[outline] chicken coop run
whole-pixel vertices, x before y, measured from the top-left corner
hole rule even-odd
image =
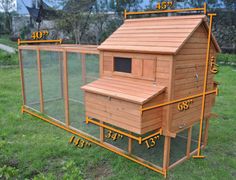
[[[209,30],[206,15],[192,15],[188,16],[176,16],[153,18],[128,19],[108,38],[100,46],[64,45],[25,45],[19,46],[19,54],[22,81],[23,111],[38,117],[77,135],[164,175],[167,171],[197,152],[200,116],[202,105],[205,63]],[[214,74],[209,69],[207,76],[207,82],[203,129],[203,135],[201,141],[201,148],[205,147],[207,143],[209,120],[217,91],[216,88],[217,84],[214,80]],[[210,57],[213,59],[220,50],[215,38],[211,35]],[[110,133],[117,133],[123,137],[113,140],[106,136]]]

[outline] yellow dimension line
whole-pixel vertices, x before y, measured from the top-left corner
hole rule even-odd
[[[60,43],[61,44],[62,43],[62,39],[54,40],[22,40],[18,39],[18,45],[25,44],[27,44],[32,43],[30,44],[35,43]]]
[[[90,123],[94,124],[101,127],[111,130],[120,134],[124,135],[133,139],[137,140],[139,143],[140,144],[144,141],[152,137],[157,135],[161,135],[162,133],[162,129],[161,129],[154,133],[144,138],[140,137],[137,137],[125,132],[121,131],[117,129],[104,124],[98,122],[91,119],[87,117],[86,118],[86,122],[87,124]]]
[[[195,98],[196,98],[200,97],[204,95],[204,93],[202,93],[194,95],[179,99],[171,101],[156,105],[140,109],[143,111],[141,112],[145,111],[160,107],[176,103],[190,99]],[[211,94],[216,93],[217,96],[218,92],[218,88],[214,89],[216,90],[212,90],[205,93],[205,95],[207,95]]]
[[[203,123],[205,107],[206,94],[207,86],[208,69],[209,62],[210,48],[211,38],[212,24],[213,16],[216,16],[216,14],[207,14],[210,16],[210,20],[208,36],[208,40],[206,56],[206,64],[204,78],[204,84],[203,93],[202,104],[200,120],[199,139],[198,137],[198,151],[196,156],[193,156],[193,158],[204,158],[204,156],[201,156],[201,143],[202,133]]]
[[[24,106],[22,106],[22,112],[25,112],[29,114],[47,122],[71,133],[85,139],[86,140],[91,142],[102,147],[111,151],[132,161],[137,163],[143,166],[161,174],[166,177],[166,171],[157,168],[143,162],[126,154],[119,151],[110,147],[109,146],[99,142],[100,141],[95,140],[84,135],[80,133],[76,132],[76,131],[52,121],[53,120],[48,119],[30,111],[30,110],[24,108]]]
[[[200,8],[195,8],[181,9],[177,9],[163,10],[159,11],[161,10],[150,11],[136,12],[127,12],[125,9],[124,14],[124,18],[126,19],[128,15],[135,15],[150,14],[165,13],[170,13],[181,12],[196,11],[203,11],[205,15],[207,12],[207,8],[206,3],[204,3],[204,7]]]

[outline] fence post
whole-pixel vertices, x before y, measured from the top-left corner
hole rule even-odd
[[[63,83],[64,87],[64,98],[65,114],[65,122],[67,127],[69,127],[70,123],[69,118],[69,100],[68,95],[69,97],[68,88],[68,73],[67,58],[67,53],[65,49],[63,52],[63,71],[64,85]]]
[[[24,76],[24,68],[23,70],[24,66],[23,68],[22,55],[22,51],[18,48],[19,63],[20,67],[20,71],[21,81],[22,91],[23,105],[23,107],[26,103],[25,89]]]
[[[40,101],[40,112],[43,113],[44,111],[44,101],[43,92],[42,77],[42,70],[41,63],[40,54],[40,50],[41,49],[37,48],[37,65],[38,77],[39,85]]]

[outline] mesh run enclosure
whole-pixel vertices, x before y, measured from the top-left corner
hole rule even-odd
[[[163,135],[155,136],[154,134],[158,132],[158,129],[147,133],[140,136],[118,127],[102,122],[102,119],[91,119],[96,123],[86,123],[88,118],[85,114],[85,99],[84,92],[81,88],[82,86],[98,79],[100,73],[99,71],[100,67],[99,54],[95,47],[91,46],[86,47],[74,46],[67,46],[21,46],[19,49],[21,66],[23,99],[24,107],[50,118],[53,122],[57,122],[67,129],[72,129],[79,133],[96,140],[96,143],[112,151],[158,172],[165,174],[167,169],[174,167],[177,163],[187,158],[196,151],[197,147],[199,131],[199,123],[185,129],[177,133],[176,137],[171,138]],[[204,124],[202,143],[207,140],[206,126]],[[165,164],[165,160],[169,158],[169,164]],[[114,128],[117,132],[110,129]],[[169,149],[169,154],[167,150]]]

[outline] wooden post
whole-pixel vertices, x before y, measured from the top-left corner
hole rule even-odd
[[[43,92],[42,77],[42,70],[41,63],[40,50],[41,49],[37,48],[37,64],[38,78],[39,84],[40,100],[40,112],[43,113],[44,111],[44,99]]]
[[[67,52],[65,51],[63,51],[63,70],[64,74],[63,72],[64,76],[63,75],[64,79],[64,96],[65,112],[65,122],[67,127],[69,127],[70,124],[69,119],[69,100],[68,95],[69,97],[68,88],[68,78],[67,63]]]
[[[63,100],[64,96],[64,90],[63,83],[64,85],[63,74],[64,76],[63,67],[63,54],[62,56],[60,52],[60,56],[61,58],[59,60],[59,67],[60,75],[59,73],[60,78],[61,90],[61,97]]]
[[[132,152],[132,145],[133,141],[132,143],[132,138],[129,137],[128,140],[128,153],[131,154]],[[132,132],[129,133],[132,134]]]
[[[171,138],[167,136],[165,136],[164,148],[163,163],[163,170],[166,172],[169,166],[170,152],[170,142]]]
[[[81,55],[81,59],[82,67],[81,65],[82,69],[82,78],[83,84],[86,84],[86,68],[85,55],[83,52]]]
[[[188,136],[187,141],[186,154],[188,160],[190,157],[191,146],[192,136],[192,125],[189,129],[188,127]]]
[[[23,67],[24,69],[22,59],[22,53],[20,49],[18,49],[18,51],[19,55],[18,53],[19,59],[20,70],[21,82],[22,91],[23,105],[27,104],[26,103],[25,88],[24,77],[24,71]]]
[[[103,143],[104,141],[104,128],[102,127],[100,127],[100,142]],[[100,121],[101,124],[103,124],[103,121]]]
[[[204,132],[204,138],[203,143],[204,147],[206,147],[208,140],[208,136],[209,122],[209,118],[206,118],[205,122],[206,120],[205,124],[206,122]]]

